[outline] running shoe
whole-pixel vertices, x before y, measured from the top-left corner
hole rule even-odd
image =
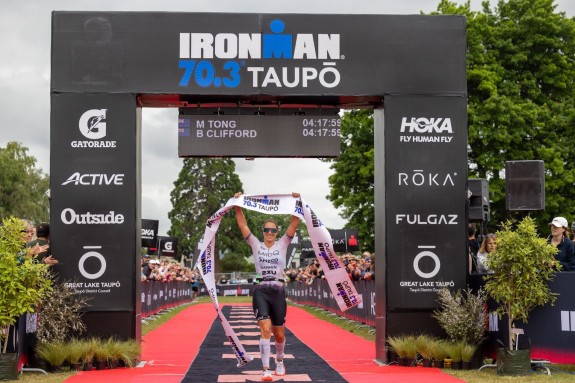
[[[283,360],[281,361],[277,361],[276,359],[276,366],[275,375],[280,376],[282,376],[286,374],[285,366]]]
[[[273,381],[273,377],[271,371],[272,370],[267,369],[263,371],[263,373],[261,381],[265,381],[269,382]]]

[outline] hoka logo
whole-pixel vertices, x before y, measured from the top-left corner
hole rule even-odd
[[[453,130],[450,118],[409,118],[403,117],[401,127],[401,132],[406,132],[406,130],[410,133],[446,133],[453,134]]]

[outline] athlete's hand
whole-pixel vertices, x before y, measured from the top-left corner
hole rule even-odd
[[[300,193],[294,192],[292,192],[292,197],[297,198],[301,197],[300,196]]]

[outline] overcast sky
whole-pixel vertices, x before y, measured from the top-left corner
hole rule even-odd
[[[68,11],[139,11],[255,13],[330,13],[353,14],[416,14],[434,11],[439,0],[365,0],[361,1],[315,0],[266,1],[260,0],[213,0],[209,1],[179,0],[152,1],[146,0],[0,0],[0,7],[0,127],[0,146],[5,147],[7,142],[16,141],[29,148],[29,154],[38,160],[37,166],[49,174],[49,149],[51,12],[55,10]],[[169,228],[168,212],[172,207],[168,197],[181,168],[182,160],[177,157],[177,109],[144,109],[142,128],[142,218],[160,220],[159,234],[164,236]],[[340,228],[346,223],[325,196],[329,193],[328,177],[332,173],[328,165],[316,159],[258,159],[251,161],[236,159],[236,170],[243,184],[246,194],[283,194],[298,191],[313,208],[325,225],[331,228]],[[559,11],[564,11],[570,16],[575,15],[575,0],[555,0]],[[471,0],[472,7],[479,9],[481,1]],[[260,185],[264,174],[266,178],[265,186]]]

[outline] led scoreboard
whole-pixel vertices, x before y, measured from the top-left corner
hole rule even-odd
[[[187,108],[181,108],[178,120],[178,151],[179,157],[307,157],[321,158],[336,157],[340,154],[341,121],[337,109],[320,112],[309,112],[277,111],[262,113],[257,111],[250,113],[245,112],[232,114],[230,111],[198,114],[191,114]]]

